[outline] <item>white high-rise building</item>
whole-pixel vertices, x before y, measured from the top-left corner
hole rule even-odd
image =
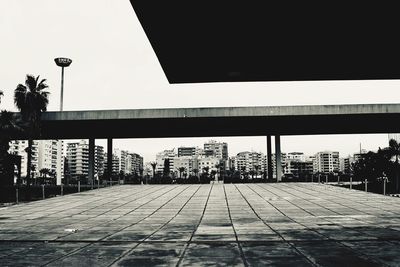
[[[287,161],[299,161],[304,162],[305,160],[305,156],[303,152],[289,152],[286,157]]]
[[[115,148],[113,151],[113,155],[115,155],[118,159],[118,173],[122,172],[122,173],[126,174],[130,174],[132,170],[130,164],[128,164],[127,160],[131,161],[128,158],[128,151],[119,149],[120,148]],[[129,163],[131,163],[130,161]]]
[[[340,169],[340,167],[339,152],[329,151],[325,151],[321,152],[318,152],[315,156],[313,167],[314,171],[314,173],[319,172],[324,173],[328,173],[341,170]]]
[[[68,168],[68,173],[73,177],[80,176],[80,175],[84,176],[88,176],[89,166],[89,146],[86,140],[80,140],[82,141],[72,143],[68,143],[67,146],[66,156]],[[95,174],[102,175],[104,171],[104,147],[96,145],[94,151],[94,156],[95,160],[94,164]]]
[[[164,165],[165,159],[168,159],[169,161],[169,167],[170,171],[173,171],[174,169],[174,158],[178,156],[176,151],[174,150],[176,149],[173,149],[169,150],[165,150],[161,152],[157,153],[156,158],[156,162],[157,164],[156,169],[156,173],[163,173],[164,169]]]
[[[225,142],[218,142],[214,140],[213,140],[208,141],[210,142],[204,143],[204,150],[205,156],[213,156],[222,159],[227,160],[228,158],[228,144]]]
[[[38,177],[40,174],[40,170],[47,169],[56,176],[58,172],[61,172],[61,178],[64,174],[64,161],[63,152],[59,153],[58,140],[34,140],[32,148],[32,171],[33,177]],[[28,140],[17,140],[10,142],[10,148],[9,150],[10,154],[13,154],[21,156],[21,176],[24,177],[27,175],[27,154],[26,150],[28,146]],[[63,148],[63,142],[61,142],[61,151]]]
[[[267,156],[262,153],[254,152],[255,151],[249,152],[247,151],[243,152],[239,152],[235,158],[235,169],[238,171],[243,172],[248,172],[252,171],[257,172],[257,175],[261,173],[266,171],[267,164],[266,161],[266,157]]]

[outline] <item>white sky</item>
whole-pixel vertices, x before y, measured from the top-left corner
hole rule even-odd
[[[398,103],[400,99],[400,80],[370,81],[335,81],[289,82],[221,83],[170,85],[167,80],[129,1],[123,0],[0,0],[0,88],[5,94],[0,105],[1,109],[15,110],[12,97],[16,84],[24,82],[26,74],[40,75],[48,80],[51,92],[48,110],[58,110],[60,98],[60,68],[55,65],[53,59],[57,57],[70,57],[73,61],[71,65],[65,72],[64,95],[64,110],[126,109],[147,108],[182,107],[253,106],[383,103]],[[282,150],[286,152],[293,151],[304,151],[307,155],[323,150],[336,150],[345,155],[358,151],[361,142],[363,148],[376,150],[378,146],[387,146],[387,134],[373,135],[320,136],[282,137]],[[158,139],[116,140],[114,145],[144,155],[146,161],[154,159],[156,152],[181,145],[201,145],[211,138],[187,138],[185,139]],[[265,151],[265,137],[247,137],[245,138],[213,138],[229,143],[230,156],[245,150]],[[98,144],[106,144],[100,140]]]

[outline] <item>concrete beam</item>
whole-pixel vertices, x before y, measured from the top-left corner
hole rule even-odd
[[[335,105],[313,106],[251,107],[190,108],[119,110],[45,112],[42,116],[42,132],[38,139],[71,139],[94,138],[142,138],[235,136],[296,135],[329,134],[374,133],[400,132],[400,104],[366,104],[364,105]],[[26,137],[15,135],[13,139],[26,139]],[[251,125],[251,127],[236,127],[239,125]],[[198,127],[204,124],[208,127]]]

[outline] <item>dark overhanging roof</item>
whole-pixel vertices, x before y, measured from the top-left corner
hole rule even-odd
[[[220,82],[243,81],[269,81],[395,79],[400,78],[400,38],[398,38],[398,10],[394,3],[383,2],[323,1],[253,1],[246,0],[232,1],[185,1],[167,0],[163,1],[141,0],[130,0],[134,9],[170,83]]]
[[[82,111],[47,112],[42,115],[42,134],[39,139],[70,139],[93,138],[147,138],[170,137],[201,137],[224,136],[261,136],[278,134],[283,135],[340,134],[365,133],[379,133],[400,132],[400,104],[363,104],[359,105],[288,106],[262,107],[231,107],[197,108],[140,109],[132,110],[104,110]]]

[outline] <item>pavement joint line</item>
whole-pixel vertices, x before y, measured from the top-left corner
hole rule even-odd
[[[85,246],[77,249],[77,250],[72,251],[72,252],[65,255],[63,255],[51,261],[50,261],[43,265],[44,266],[45,266],[54,262],[58,261],[71,255],[83,249],[92,244],[93,243],[87,243],[89,244]],[[166,192],[165,192],[159,196],[155,198],[156,199],[173,190],[179,187],[180,186],[175,186],[177,187],[174,187],[170,190]],[[152,199],[142,205],[136,208],[135,210],[144,205],[154,200],[154,199]],[[102,241],[102,239],[106,238],[114,234],[116,233],[108,235],[97,241]],[[156,190],[153,192],[152,193],[158,192],[167,187],[163,187],[159,190]],[[133,248],[135,248],[139,245],[137,245]],[[125,227],[126,228],[130,226]],[[75,242],[77,242],[76,240]]]
[[[373,215],[372,214],[364,212],[365,211],[360,210],[350,206],[345,205],[341,203],[336,202],[332,200],[329,200],[332,202],[340,206],[344,207],[348,209],[351,209],[364,214],[371,215]],[[313,204],[324,208],[325,209],[329,210],[339,215],[344,216],[346,215],[337,212],[333,210],[323,206],[320,204],[310,200],[306,199],[303,199]],[[363,222],[363,221],[357,218],[353,218],[356,220]],[[311,195],[309,196],[314,196],[314,195],[304,192],[306,194]],[[327,219],[327,221],[331,221]],[[282,191],[284,191],[283,189]]]
[[[343,204],[341,203],[336,202],[332,200],[329,200],[332,202],[340,206],[357,211],[361,213],[367,214],[369,215],[376,216],[365,212]],[[334,211],[330,209],[325,207],[320,204],[307,199],[304,199],[307,201],[313,204],[324,208],[332,211],[343,216],[346,216],[343,214],[341,214]],[[325,220],[333,224],[338,225],[344,228],[351,228],[335,222],[333,222],[328,218]],[[371,223],[367,222],[362,220],[362,218],[353,217],[354,220],[371,225]],[[375,237],[367,233],[362,232],[356,229],[352,229],[352,230],[368,236]],[[392,229],[389,227],[383,226],[379,226],[380,228],[385,229]],[[306,194],[313,196],[312,194],[307,193],[303,191],[300,192],[304,192]],[[371,206],[370,207],[374,208],[376,207]]]
[[[189,239],[186,243],[180,255],[179,254],[179,259],[176,265],[176,267],[179,267],[181,264],[187,250],[190,244],[194,243],[192,240],[194,235],[198,229],[203,219],[210,197],[212,190],[214,186],[214,182],[210,184],[210,189],[207,196],[206,202],[205,202],[203,210],[198,222]]]
[[[262,219],[258,213],[255,210],[248,200],[243,194],[237,185],[236,184],[234,185],[239,192],[242,197],[246,202],[254,213],[264,224],[265,225],[276,234],[294,250],[300,255],[304,257],[308,262],[314,266],[321,266],[314,261],[316,260],[314,260],[303,253],[296,247],[282,236],[279,232],[274,229]],[[276,209],[285,216],[287,216],[278,209],[271,203],[263,198],[262,199],[268,203]],[[249,188],[248,184],[247,187]]]
[[[81,207],[79,206],[84,206],[97,201],[97,199],[95,199],[87,203],[82,204],[72,207],[74,208]],[[53,215],[64,212],[62,210],[52,213],[51,213],[52,216]],[[36,226],[42,224],[42,222],[38,222],[37,224],[29,225],[32,226]],[[49,220],[48,222],[56,221],[60,219],[61,218],[56,218],[53,220]],[[64,205],[62,204],[64,203],[60,200],[61,204],[55,207],[58,207]],[[73,215],[71,215],[63,217],[63,218],[67,218],[72,216]],[[110,203],[116,200],[114,199],[106,203]],[[30,203],[27,203],[33,205],[36,203],[34,202]],[[93,210],[94,208],[93,206],[93,208],[87,210],[85,211]],[[25,228],[24,226],[23,226],[19,228],[16,229]],[[121,196],[119,199],[123,198],[125,196]],[[33,211],[31,214],[32,214],[38,211]],[[44,217],[43,215],[42,217],[35,218],[38,219]],[[67,195],[64,197],[68,197],[71,195]],[[66,226],[70,225],[71,224],[67,224]],[[51,215],[49,214],[45,216]],[[105,203],[101,204],[104,205],[104,204]],[[17,207],[20,208],[20,206]],[[104,188],[107,189],[109,188]],[[99,206],[101,206],[100,204]],[[98,207],[97,205],[96,207]],[[67,236],[66,234],[65,236]]]
[[[287,199],[283,199],[286,201],[290,203],[300,209],[312,216],[317,216],[311,212],[308,211],[298,205]],[[262,189],[262,190],[270,192],[276,195],[276,194],[271,191],[268,190],[264,188],[259,185],[256,185]],[[281,189],[281,191],[285,192],[293,196],[296,196],[291,193]],[[262,198],[264,199],[264,197],[263,197],[257,193],[254,189],[249,187],[252,190]],[[339,214],[336,212],[335,212],[335,213]]]
[[[91,243],[88,243],[81,247],[77,248],[76,249],[69,252],[67,254],[55,259],[51,260],[49,262],[45,262],[47,263],[40,265],[42,266],[46,266],[58,260],[69,256],[72,255],[80,250],[85,248],[91,245]]]
[[[344,244],[343,243],[343,242],[347,242],[350,240],[346,240],[342,241],[333,239],[325,234],[321,233],[314,229],[312,229],[302,223],[301,223],[290,217],[285,214],[286,217],[296,223],[303,226],[304,228],[308,230],[316,233],[319,235],[323,236],[329,240],[337,244],[350,250],[355,254],[365,259],[367,259],[376,263],[381,264],[372,258],[367,255]],[[286,201],[295,206],[303,210],[304,209],[300,207],[287,199],[285,199]],[[264,198],[257,192],[253,189],[248,186],[254,192],[258,195],[265,201],[268,201]],[[259,185],[256,185],[259,187],[265,191],[266,191],[270,192],[274,194],[274,193]],[[326,208],[321,205],[312,202],[308,200],[305,200],[324,208]],[[290,194],[293,196],[296,196],[284,190],[281,189],[279,190]],[[333,223],[333,224],[346,228],[348,228],[344,226],[339,224]],[[365,233],[355,230],[356,231],[362,234],[366,234]],[[288,242],[295,242],[297,241],[291,240]],[[371,239],[366,239],[369,240]]]
[[[360,201],[359,198],[353,199],[349,193],[349,195],[345,195],[341,197],[345,199],[356,203],[358,203],[357,204],[366,206],[372,208],[376,208],[376,206],[373,206],[369,204],[365,203],[365,201]],[[366,192],[359,190],[355,190],[350,193],[354,193],[358,195],[364,196],[366,195],[371,196],[371,192],[366,193]],[[310,192],[316,193],[316,192],[309,189],[304,188],[302,184],[299,184],[299,187],[303,189],[301,192],[314,196],[310,193],[307,193],[303,190],[306,190],[307,192],[312,191]],[[335,186],[329,185],[331,186],[327,186],[329,192],[333,188],[338,189],[340,190],[334,190],[339,192],[343,190],[343,188],[338,188]],[[353,207],[343,205],[343,204],[335,202],[331,200],[333,202],[339,205],[345,206],[345,207],[359,211],[361,210],[354,209]],[[391,213],[395,215],[399,214],[390,210],[389,210],[381,209],[388,213]],[[333,196],[337,196],[330,193],[329,193],[325,190],[323,192],[326,195]],[[379,194],[374,194],[377,195],[373,197],[377,198],[375,197],[385,197]],[[360,211],[367,214],[370,214],[363,211]],[[321,189],[319,185],[317,189]],[[321,190],[318,190],[318,192],[322,192]],[[372,202],[371,202],[369,203],[374,203]],[[400,205],[398,205],[396,206],[400,206]]]
[[[89,220],[103,215],[107,213],[123,206],[124,205],[128,204],[130,202],[127,202],[119,206],[113,208],[102,213],[96,215],[96,216],[82,220],[79,222],[81,223]],[[141,192],[143,195],[131,201],[136,201],[140,199],[148,196],[148,194],[143,194],[146,192]],[[99,205],[98,205],[84,211],[87,212],[93,210],[105,204],[103,203]],[[107,203],[111,203],[117,200],[121,199],[125,197],[123,194],[122,196],[116,199],[113,199],[107,202]],[[152,191],[150,194],[152,194],[164,189],[165,187],[160,188],[160,189]],[[63,238],[70,235],[72,235],[75,233],[70,233],[61,237],[62,238]],[[66,224],[65,227],[75,224],[73,223],[70,224]],[[84,213],[82,212],[78,213],[73,215],[76,215]],[[67,216],[64,218],[72,217],[72,215],[69,216]],[[112,219],[108,221],[110,222],[116,219]]]
[[[249,266],[249,264],[247,260],[243,251],[243,249],[239,241],[239,239],[233,222],[230,209],[229,204],[225,187],[225,184],[223,184],[223,188],[225,197],[225,199],[227,206],[229,218],[232,225],[232,226],[236,241],[237,242],[241,257],[245,266]]]
[[[123,231],[123,230],[139,223],[148,218],[161,208],[162,207],[160,207],[155,210],[155,211],[138,221],[126,226],[115,232],[111,234],[105,236],[98,241],[105,241],[103,240],[119,232]],[[127,213],[122,216],[118,217],[120,218],[139,209],[145,205],[159,198],[172,191],[180,187],[182,187],[178,185],[156,197],[146,202],[139,206]],[[163,205],[162,205],[163,207],[166,203]],[[184,188],[183,192],[185,190]],[[158,192],[160,191],[155,191]]]
[[[184,204],[178,212],[169,220],[151,234],[147,236],[144,240],[138,242],[137,246],[136,246],[133,248],[120,255],[117,259],[110,263],[109,266],[111,266],[116,263],[120,260],[125,256],[132,252],[134,249],[143,243],[147,243],[144,241],[153,235],[161,229],[176,217],[179,213],[186,205],[190,200],[197,192],[200,188],[200,186],[199,185],[197,189]],[[148,218],[170,202],[185,191],[192,187],[192,185],[185,187],[184,189],[177,194],[173,196],[170,200],[166,202],[146,218]]]

